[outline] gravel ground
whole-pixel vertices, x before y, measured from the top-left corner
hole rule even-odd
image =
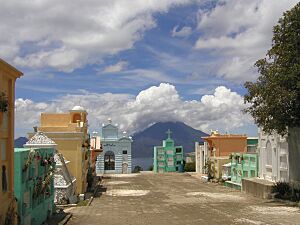
[[[212,183],[203,183],[198,179],[187,174],[170,173],[168,174],[158,174],[144,173],[146,174],[105,177],[101,195],[92,202],[91,206],[81,207],[75,207],[68,210],[74,215],[68,223],[69,225],[84,224],[91,225],[95,224],[108,225],[199,225],[221,224],[223,225],[232,224],[280,224],[284,225],[293,224],[300,224],[300,208],[289,207],[281,203],[268,200],[264,200],[243,194],[238,191]]]

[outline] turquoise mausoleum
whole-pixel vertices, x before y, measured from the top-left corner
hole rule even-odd
[[[174,172],[178,171],[183,170],[183,159],[184,161],[183,152],[183,147],[181,146],[175,146],[175,143],[173,139],[171,139],[171,133],[170,129],[167,131],[168,137],[166,140],[163,140],[163,145],[161,146],[154,146],[154,158],[153,169],[154,173]]]
[[[247,153],[234,153],[230,155],[231,163],[231,167],[230,172],[231,180],[225,182],[225,186],[227,186],[232,187],[237,189],[241,189],[242,179],[257,177],[259,168],[258,164],[259,158],[257,151],[258,138],[254,137],[248,137],[247,140]]]
[[[54,204],[54,184],[53,177],[55,168],[54,155],[54,148],[15,148],[14,153],[14,191],[18,206],[18,213],[21,225],[41,225],[46,219],[52,215]]]

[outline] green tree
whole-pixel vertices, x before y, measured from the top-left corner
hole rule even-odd
[[[244,86],[248,89],[248,93],[244,97],[245,103],[250,103],[249,107],[244,111],[251,114],[257,124],[264,129],[264,131],[269,133],[276,130],[279,134],[287,134],[287,127],[300,127],[300,2],[294,8],[284,13],[282,18],[280,18],[277,25],[273,29],[272,47],[267,53],[266,58],[258,60],[255,64],[260,74],[256,82],[246,82]]]

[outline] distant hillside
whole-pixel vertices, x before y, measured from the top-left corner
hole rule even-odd
[[[176,145],[182,145],[185,153],[194,151],[195,142],[204,142],[200,137],[209,135],[201,131],[195,129],[181,122],[159,122],[146,129],[145,130],[135,134],[133,136],[132,154],[134,158],[139,157],[143,157],[147,158],[153,156],[153,147],[157,145],[162,145],[162,141],[167,138],[166,132],[169,128],[172,132],[172,139],[174,139]]]
[[[14,140],[14,147],[17,148],[23,148],[23,145],[29,140],[25,137],[20,137]]]

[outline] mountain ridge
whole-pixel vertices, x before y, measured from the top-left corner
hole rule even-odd
[[[25,137],[18,137],[18,138],[14,140],[14,147],[17,148],[23,148],[23,145],[27,143],[26,142],[29,140]]]
[[[168,137],[166,133],[169,128],[172,132],[171,137],[175,142],[175,146],[183,146],[185,153],[194,151],[195,142],[201,142],[205,141],[201,137],[209,135],[199,130],[197,130],[179,121],[174,122],[158,122],[147,128],[142,131],[138,132],[133,135],[132,154],[133,157],[138,157],[142,158],[143,157],[147,158],[149,157],[153,157],[153,147],[158,145],[162,145],[162,141]]]

